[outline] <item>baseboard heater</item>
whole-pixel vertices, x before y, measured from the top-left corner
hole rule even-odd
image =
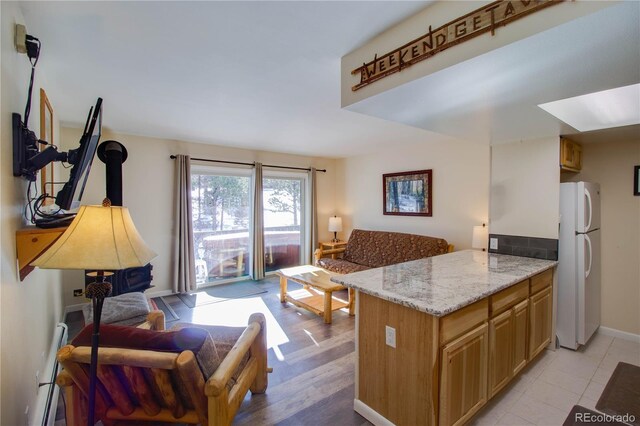
[[[56,357],[58,350],[67,343],[68,331],[66,324],[62,323],[58,323],[55,328],[51,346],[47,360],[47,363],[41,376],[41,382],[39,387],[35,412],[30,423],[33,426],[53,426],[55,422],[57,405],[59,394],[59,387],[55,384],[55,380],[59,371],[59,364]]]

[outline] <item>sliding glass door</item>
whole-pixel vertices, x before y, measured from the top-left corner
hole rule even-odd
[[[290,174],[285,176],[279,175],[266,175],[263,180],[263,204],[264,226],[265,262],[265,272],[271,272],[283,268],[300,265],[302,257],[305,224],[304,197],[305,178],[299,175]]]
[[[204,171],[193,171],[192,176],[192,207],[194,250],[196,261],[196,285],[201,286],[248,276],[249,268],[249,227],[251,210],[250,185],[250,176],[231,171],[222,172]]]
[[[302,264],[306,225],[305,198],[306,174],[286,173],[274,174],[266,173],[263,179],[263,211],[252,212],[251,175],[249,170],[204,167],[192,169],[192,212],[194,249],[196,269],[196,281],[198,287],[249,278],[251,237],[250,228],[252,214],[262,214],[264,219],[264,245],[265,273]]]

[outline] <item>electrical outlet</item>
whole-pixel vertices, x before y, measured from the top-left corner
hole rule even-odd
[[[79,297],[83,295],[83,290],[81,289],[74,289],[73,292],[73,296],[75,297]]]
[[[498,239],[496,238],[490,238],[490,249],[495,250],[499,249],[498,248]]]
[[[386,344],[391,347],[396,348],[396,331],[393,327],[385,326]]]
[[[20,53],[27,53],[26,44],[26,26],[19,24],[15,24],[15,44],[16,50]]]

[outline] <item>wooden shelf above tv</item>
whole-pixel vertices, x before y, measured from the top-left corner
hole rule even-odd
[[[16,231],[16,246],[19,277],[21,282],[35,267],[29,265],[54,243],[65,231],[66,227],[43,229],[34,226],[21,229]]]

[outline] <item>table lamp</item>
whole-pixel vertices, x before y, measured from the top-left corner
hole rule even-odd
[[[341,232],[342,230],[342,218],[340,217],[335,216],[329,218],[329,226],[328,228],[329,232],[334,232],[334,238],[331,242],[339,242],[339,239],[337,239],[337,232]]]
[[[74,220],[56,242],[30,265],[45,269],[75,269],[96,271],[88,274],[97,280],[86,287],[86,296],[92,300],[93,308],[93,327],[90,372],[88,424],[93,426],[95,413],[95,396],[97,380],[97,365],[100,319],[104,298],[111,293],[111,284],[105,280],[107,275],[113,275],[106,270],[118,270],[145,265],[157,255],[145,243],[136,229],[127,208],[112,206],[107,198],[101,206],[81,206]]]
[[[472,244],[472,248],[477,249],[482,249],[482,251],[486,251],[486,247],[488,239],[488,228],[484,223],[480,226],[473,226]]]

